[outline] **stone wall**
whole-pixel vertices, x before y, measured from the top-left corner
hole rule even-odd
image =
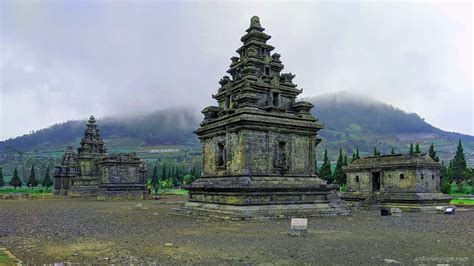
[[[406,192],[429,193],[440,192],[439,184],[440,180],[439,170],[426,168],[427,169],[403,169],[381,170],[380,173],[380,192]],[[368,171],[361,171],[348,173],[347,177],[347,188],[349,192],[354,192],[358,191],[363,192],[372,192],[372,172]],[[403,174],[403,179],[399,178]],[[356,182],[358,176],[359,182]]]
[[[291,174],[296,175],[311,175],[314,171],[314,154],[313,156],[315,143],[314,136],[285,133],[270,131],[251,130],[245,129],[211,137],[202,140],[203,154],[203,172],[204,176],[222,176],[257,175],[266,175],[270,174],[277,175]],[[223,160],[223,164],[219,163]]]

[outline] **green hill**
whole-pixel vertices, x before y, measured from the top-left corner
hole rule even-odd
[[[349,155],[358,148],[362,155],[370,155],[376,145],[383,153],[389,153],[393,146],[397,152],[407,152],[410,142],[419,143],[423,151],[427,151],[432,141],[442,160],[452,159],[458,139],[463,141],[467,160],[470,165],[474,165],[474,137],[461,134],[443,131],[429,124],[416,114],[405,112],[397,108],[364,96],[341,92],[304,99],[316,105],[312,112],[326,126],[320,133],[323,141],[318,147],[318,160],[326,147],[329,151],[330,158],[335,161],[340,147]],[[164,156],[170,160],[179,161],[199,161],[199,142],[193,132],[199,125],[203,115],[191,108],[173,108],[154,112],[149,115],[99,119],[98,124],[110,152],[126,152],[137,151],[139,156],[147,160],[159,160],[164,157],[152,155],[152,150],[180,147],[180,151]],[[7,176],[15,164],[24,166],[34,162],[38,164],[53,164],[57,162],[67,145],[77,146],[85,128],[86,120],[64,122],[29,134],[0,142],[0,165],[4,166],[4,171]]]
[[[331,159],[335,160],[340,147],[350,154],[357,148],[365,155],[372,154],[375,145],[384,153],[390,153],[392,146],[398,152],[407,152],[411,142],[420,144],[422,151],[428,152],[429,145],[433,142],[442,160],[449,160],[453,158],[458,139],[462,140],[467,159],[470,165],[474,165],[474,137],[462,134],[443,131],[431,125],[415,113],[409,113],[369,97],[343,92],[304,99],[314,104],[313,113],[326,126],[321,132],[321,136],[324,140],[319,147],[319,154],[323,149],[328,148]]]

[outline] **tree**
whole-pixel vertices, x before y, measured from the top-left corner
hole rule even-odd
[[[39,181],[36,178],[34,166],[33,164],[30,171],[30,174],[29,178],[27,182],[27,186],[31,188],[34,187],[38,186],[39,185]]]
[[[167,165],[163,164],[162,169],[161,181],[163,181],[167,179],[166,170],[166,166]]]
[[[451,185],[448,180],[447,178],[441,178],[440,185],[440,189],[443,194],[449,194],[450,192]]]
[[[356,148],[356,154],[355,159],[360,159],[359,152],[358,148]]]
[[[196,178],[196,177],[191,174],[186,174],[188,175],[184,175],[183,180],[184,185],[188,185],[192,183]]]
[[[347,155],[344,155],[343,166],[348,166],[348,160]]]
[[[373,151],[374,154],[372,155],[377,156],[378,154],[378,152],[376,147],[374,147],[374,153]]]
[[[449,194],[451,185],[450,185],[448,173],[448,169],[446,167],[444,163],[444,161],[443,160],[441,164],[440,175],[440,188],[441,192],[445,194]]]
[[[2,167],[0,167],[0,187],[4,187],[5,185],[5,183],[3,175]]]
[[[458,190],[460,190],[460,184],[465,178],[465,174],[467,166],[463,149],[461,142],[461,140],[459,140],[456,153],[454,158],[452,161],[452,172],[451,170],[452,177],[458,186]]]
[[[328,157],[327,150],[328,149],[325,149],[323,162],[323,166],[322,164],[319,174],[320,172],[320,177],[324,180],[328,181],[328,183],[332,183],[332,177],[331,164]]]
[[[410,143],[409,155],[410,154],[414,154],[414,150],[413,143]]]
[[[432,142],[429,149],[429,155],[435,162],[439,162],[439,159],[435,150],[434,149],[434,145]]]
[[[391,154],[394,155],[395,154],[395,150],[392,146],[391,150]]]
[[[333,174],[333,178],[332,179],[337,183],[342,185],[343,184],[346,182],[345,173],[342,168],[344,163],[344,157],[342,153],[342,149],[340,149],[339,156],[337,162],[336,167]]]
[[[48,188],[52,186],[53,184],[52,180],[51,180],[50,176],[49,165],[46,170],[46,171],[45,175],[42,181],[42,186],[46,188]]]
[[[10,186],[12,186],[16,189],[17,187],[21,187],[22,186],[22,182],[19,176],[17,169],[15,167],[14,171],[13,176],[9,183]]]
[[[421,153],[420,148],[418,143],[416,143],[415,152],[413,152],[417,154]]]
[[[157,171],[157,167],[158,166],[154,165],[154,168],[150,183],[152,188],[154,191],[154,195],[158,195],[159,183]]]
[[[351,163],[356,160],[356,156],[355,151],[352,155]]]

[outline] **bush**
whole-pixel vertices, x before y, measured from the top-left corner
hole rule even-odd
[[[443,194],[449,194],[451,189],[451,185],[448,181],[447,178],[442,178],[441,181],[440,185],[440,189]]]
[[[160,183],[161,189],[172,189],[174,185],[173,184],[173,180],[172,178],[168,178],[166,179],[161,182]]]
[[[342,184],[341,186],[340,184],[340,192],[347,192],[347,188],[346,184]]]

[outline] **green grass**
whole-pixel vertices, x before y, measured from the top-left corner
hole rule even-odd
[[[4,187],[0,188],[0,194],[17,193],[26,193],[36,195],[41,194],[42,196],[43,192],[43,188],[41,187],[30,188],[26,187],[16,188],[16,189],[13,187]],[[48,189],[44,190],[45,195],[53,193],[51,188],[46,188]]]
[[[167,189],[165,190],[159,190],[159,194],[162,195],[188,195],[188,191],[184,189]]]
[[[474,199],[454,199],[450,201],[450,204],[454,204],[467,205],[474,205]]]
[[[472,186],[468,184],[464,183],[462,183],[462,192],[458,192],[457,189],[457,184],[453,182],[451,185],[450,192],[449,194],[452,196],[462,196],[469,195],[473,193],[474,193]]]

